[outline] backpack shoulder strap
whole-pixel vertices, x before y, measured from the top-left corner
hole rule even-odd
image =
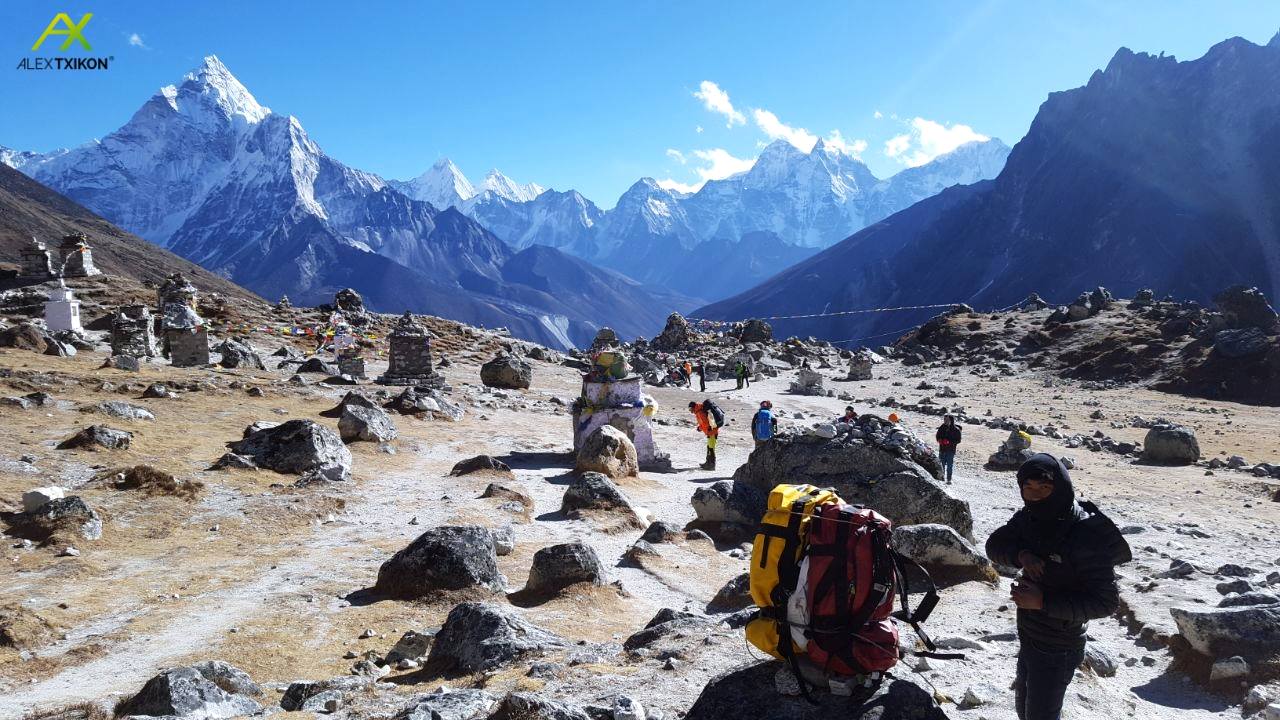
[[[901,603],[901,611],[894,613],[895,617],[911,625],[913,629],[924,644],[928,651],[935,652],[937,648],[920,625],[927,620],[939,601],[938,590],[929,573],[917,562],[900,554],[895,550],[890,550],[892,561],[898,574]],[[914,567],[925,580],[928,587],[925,596],[917,606],[914,612],[910,610],[908,597],[909,593],[908,576],[903,572],[902,567]]]

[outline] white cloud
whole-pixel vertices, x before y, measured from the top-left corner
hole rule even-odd
[[[746,124],[745,116],[733,107],[728,94],[712,81],[705,80],[700,83],[700,89],[694,92],[693,96],[701,100],[706,109],[724,116],[727,120],[726,127],[731,128],[736,124]]]
[[[704,130],[702,126],[699,125],[695,127],[695,132],[699,134],[701,134]]]
[[[697,192],[708,180],[720,180],[748,170],[756,163],[754,158],[738,158],[721,148],[694,150],[687,155],[674,149],[667,149],[667,155],[673,157],[679,155],[683,164],[688,162],[692,156],[703,163],[691,169],[699,177],[695,183],[687,183],[670,178],[656,181],[660,187],[687,193]]]
[[[990,140],[989,137],[976,132],[970,126],[962,124],[953,124],[949,127],[938,122],[915,116],[909,123],[910,128],[908,132],[894,137],[884,143],[884,151],[885,155],[896,159],[905,166],[912,167],[922,165],[969,142]]]
[[[772,112],[762,109],[755,109],[752,114],[756,124],[763,133],[772,140],[784,139],[794,146],[806,152],[811,151],[818,138],[803,128],[792,127],[785,124]]]
[[[865,139],[846,140],[842,135],[839,130],[833,130],[830,136],[824,139],[824,144],[828,146],[836,149],[847,155],[860,159],[862,154],[868,148],[868,143]]]
[[[701,186],[701,182],[690,184],[682,183],[673,179],[668,178],[666,179],[658,180],[657,183],[662,188],[688,194],[696,192]]]
[[[668,148],[665,152],[666,155],[682,165],[687,164],[687,159],[683,153],[676,149]]]
[[[148,47],[144,43],[142,37],[136,32],[130,35],[128,39],[128,45],[135,47],[144,48]]]
[[[879,110],[875,110],[873,114],[873,118],[876,119],[881,119],[883,118],[883,114]]]
[[[754,165],[755,160],[750,158],[744,159],[735,157],[725,150],[720,148],[706,150],[694,150],[692,155],[709,164],[703,167],[695,168],[695,172],[700,176],[703,181],[723,179],[748,170]]]
[[[764,134],[771,140],[783,139],[804,152],[811,152],[819,137],[803,128],[793,127],[786,124],[770,111],[762,109],[754,109],[752,112],[755,123]],[[824,144],[859,159],[861,154],[868,147],[868,143],[863,139],[848,140],[843,137],[839,130],[832,130],[830,134],[823,139]]]

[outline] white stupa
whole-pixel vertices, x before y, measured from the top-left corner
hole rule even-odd
[[[59,278],[57,287],[50,291],[48,295],[48,300],[45,304],[44,315],[47,328],[50,332],[71,331],[78,333],[82,331],[80,316],[80,302],[74,298],[72,290],[66,286],[63,280]]]

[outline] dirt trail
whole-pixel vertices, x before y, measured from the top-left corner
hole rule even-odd
[[[514,524],[517,551],[498,560],[511,591],[521,588],[536,549],[577,538],[592,544],[619,586],[579,593],[521,610],[529,619],[573,639],[619,643],[664,606],[698,612],[723,583],[746,569],[747,561],[691,544],[668,550],[661,573],[619,563],[639,532],[601,533],[589,522],[559,517],[560,498],[569,480],[570,417],[541,399],[576,396],[579,376],[571,370],[539,363],[532,392],[475,396],[497,407],[472,406],[459,424],[396,418],[401,431],[393,456],[367,443],[355,447],[354,482],[300,491],[269,486],[290,479],[268,473],[200,472],[249,421],[271,417],[273,409],[316,420],[342,393],[272,389],[258,402],[233,393],[192,393],[177,401],[145,403],[184,440],[177,444],[156,426],[139,427],[136,447],[121,458],[107,453],[85,454],[78,461],[109,465],[167,460],[204,480],[210,489],[194,509],[167,498],[144,503],[91,482],[80,492],[108,517],[103,542],[81,544],[81,558],[55,558],[51,550],[8,549],[0,602],[14,601],[63,621],[68,637],[25,660],[0,661],[0,717],[16,716],[27,709],[133,691],[162,667],[211,658],[226,659],[267,684],[347,674],[347,650],[386,650],[404,630],[438,627],[450,605],[364,600],[380,563],[426,528],[447,523]],[[1263,569],[1280,560],[1280,506],[1263,498],[1256,484],[1239,472],[1205,477],[1201,468],[1154,468],[1036,438],[1036,447],[1076,456],[1078,487],[1122,524],[1142,524],[1145,532],[1131,537],[1138,560],[1123,571],[1125,597],[1152,626],[1167,625],[1170,594],[1138,594],[1132,589],[1142,576],[1167,567],[1169,557],[1186,557],[1205,567],[1232,560]],[[946,370],[907,369],[891,363],[877,368],[874,382],[829,384],[854,396],[914,400],[925,393],[911,389],[922,379],[955,387],[970,414],[993,413],[1136,440],[1087,417],[1099,401],[1109,417],[1164,416],[1197,424],[1205,456],[1236,452],[1255,460],[1280,460],[1280,418],[1268,409],[1213,403],[1220,415],[1205,414],[1208,403],[1143,391],[1090,391],[1028,375],[996,383]],[[789,417],[804,413],[803,424],[839,415],[846,403],[834,398],[790,396],[780,377],[739,392],[723,381],[709,388],[731,417],[721,441],[718,471],[698,471],[704,448],[682,408],[701,394],[682,389],[650,388],[662,407],[656,440],[673,458],[677,471],[619,483],[634,501],[660,519],[683,525],[694,517],[688,500],[698,485],[729,478],[749,454],[748,421],[756,402],[768,398]],[[1236,711],[1170,671],[1167,653],[1140,647],[1118,621],[1106,620],[1091,628],[1097,643],[1122,661],[1147,657],[1109,680],[1087,676],[1073,685],[1074,717],[1227,717]],[[619,667],[583,687],[551,682],[546,687],[588,699],[625,691],[670,711],[686,709],[709,678],[751,658],[738,644],[712,648],[707,659],[674,676],[654,666]],[[1008,433],[966,425],[954,491],[972,504],[979,540],[1007,518],[1018,502],[1011,474],[985,471],[980,465]],[[1011,717],[1007,683],[1012,676],[1014,643],[994,639],[967,659],[925,675],[942,692],[958,700],[970,686],[990,697],[984,717]],[[949,588],[931,626],[934,636],[996,636],[1012,627],[1005,581],[996,588],[973,582]],[[86,423],[87,417],[66,409],[0,418],[0,429],[26,444],[3,451],[2,461],[37,453],[43,473],[73,470],[50,445]],[[453,462],[482,452],[506,459],[535,502],[531,523],[505,514],[478,497],[491,476],[447,477]],[[49,481],[0,463],[0,499],[13,501],[26,488]],[[56,396],[83,403],[118,397],[76,384],[52,390]],[[54,360],[58,371],[92,376],[99,357]],[[448,372],[456,387],[475,383],[476,365],[458,360]],[[911,430],[930,438],[937,419],[904,414]],[[1208,579],[1184,592],[1187,599],[1217,597]],[[4,352],[0,365],[14,366],[32,356]],[[1211,528],[1209,539],[1186,533],[1195,525]],[[365,627],[377,631],[373,639],[357,639]]]

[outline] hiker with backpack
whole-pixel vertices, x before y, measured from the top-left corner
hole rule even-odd
[[[777,432],[777,420],[772,413],[772,404],[770,400],[765,400],[760,403],[760,408],[753,417],[751,429],[756,448],[763,445]]]
[[[695,402],[689,402],[690,412],[694,414],[697,422],[698,430],[707,437],[707,448],[706,461],[699,467],[704,470],[716,470],[716,456],[715,452],[718,438],[718,430],[723,425],[725,418],[723,412],[709,399],[704,399],[701,403]]]
[[[744,388],[744,382],[746,379],[746,369],[744,364],[740,361],[735,363],[734,372],[737,383],[736,388],[740,390]]]
[[[1020,644],[1015,683],[1015,706],[1019,720],[1057,720],[1060,716],[1066,690],[1085,654],[1087,621],[1112,615],[1120,605],[1119,588],[1114,568],[1132,559],[1130,548],[1116,526],[1093,503],[1077,501],[1067,468],[1056,457],[1040,452],[1023,463],[1016,477],[1024,506],[989,537],[985,553],[995,563],[1022,569],[1010,595],[1017,608],[1017,625]]]
[[[939,445],[939,458],[944,469],[946,482],[951,483],[953,474],[955,456],[962,437],[961,429],[956,423],[953,415],[945,415],[942,423],[937,430],[936,439]]]
[[[700,392],[706,392],[705,367],[705,361],[700,361],[698,365],[695,366],[695,372],[698,377],[700,385]]]

